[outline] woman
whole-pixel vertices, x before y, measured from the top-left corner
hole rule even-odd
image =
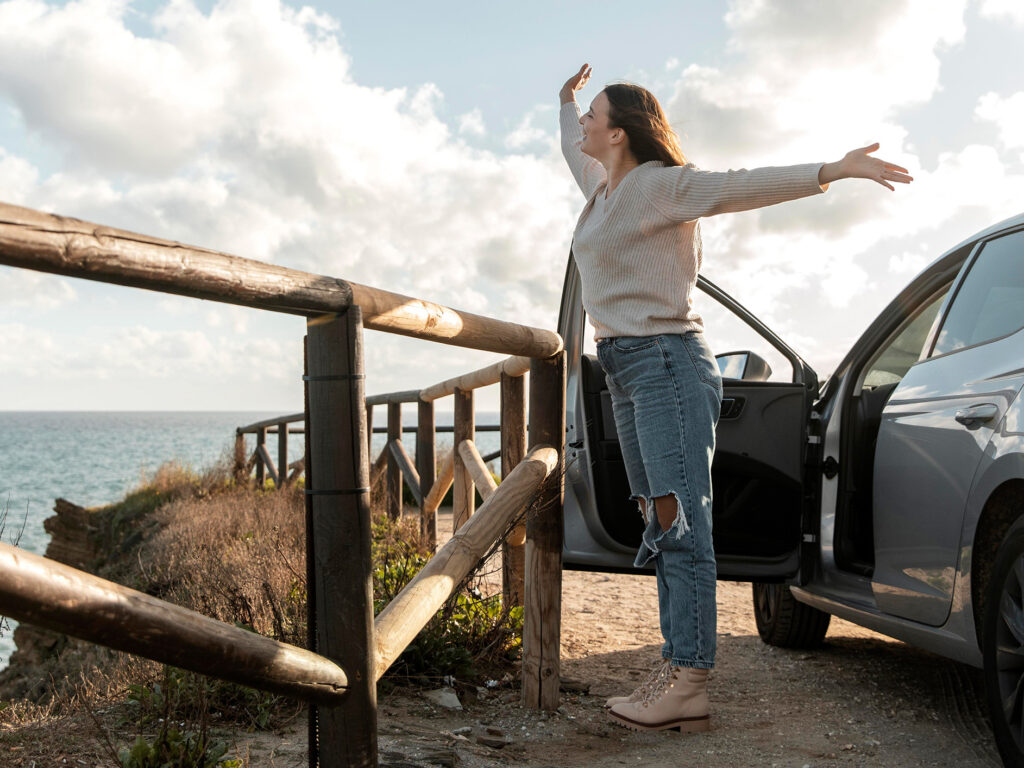
[[[711,173],[688,164],[656,98],[642,87],[626,84],[610,85],[596,97],[582,117],[574,96],[588,81],[592,71],[586,63],[560,89],[562,152],[587,201],[574,231],[573,252],[580,273],[584,307],[596,332],[598,358],[605,371],[632,496],[637,500],[645,525],[636,566],[655,560],[664,660],[634,693],[607,701],[611,717],[619,724],[638,730],[702,731],[709,727],[706,679],[716,654],[716,569],[712,539],[711,464],[722,395],[721,379],[715,359],[704,338],[702,320],[693,307],[693,291],[701,264],[700,217],[752,209],[824,192],[830,183],[844,178],[869,178],[893,191],[891,182],[910,183],[906,169],[870,156],[878,144],[849,152],[839,162]]]

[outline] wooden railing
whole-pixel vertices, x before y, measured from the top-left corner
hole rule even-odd
[[[306,316],[304,429],[309,651],[269,640],[7,545],[0,546],[0,614],[189,669],[272,691],[286,692],[310,700],[310,766],[377,766],[375,681],[529,504],[535,510],[526,523],[522,698],[524,705],[552,709],[558,706],[565,392],[565,356],[557,333],[462,312],[425,301],[369,287],[0,203],[0,264]],[[389,446],[400,445],[400,403],[417,401],[421,416],[415,468],[403,450],[388,447],[389,483],[400,482],[396,467],[412,480],[425,511],[444,483],[434,477],[432,450],[425,447],[435,399],[455,395],[454,437],[460,460],[451,459],[457,527],[454,536],[374,621],[370,551],[368,410],[377,400],[363,398],[363,325],[368,328],[514,356],[498,364],[413,393],[382,396],[389,406]],[[494,491],[481,470],[473,439],[473,389],[502,381],[503,483]],[[257,458],[279,483],[295,478],[300,463],[287,461],[287,435],[298,414],[257,424]],[[528,367],[531,375],[528,440],[521,377]],[[280,441],[276,465],[266,448],[265,435],[276,427]],[[474,516],[472,495],[474,475],[486,499]]]
[[[305,412],[257,422],[237,429],[234,448],[234,467],[233,474],[237,481],[247,478],[255,467],[257,487],[264,487],[268,473],[277,488],[287,487],[304,471],[305,463],[304,457],[289,463],[288,458],[289,434],[305,434],[305,428],[294,428],[289,425],[298,422],[305,423]],[[278,441],[278,459],[275,463],[266,446],[268,434],[276,434]],[[250,456],[246,453],[245,434],[255,434],[256,438],[255,450]]]
[[[475,443],[475,433],[481,429],[475,424],[474,393],[476,389],[500,383],[501,478],[506,478],[526,454],[527,428],[524,376],[530,370],[531,359],[515,355],[486,367],[422,389],[366,397],[366,421],[372,426],[374,406],[387,405],[388,441],[371,469],[371,487],[380,477],[387,476],[386,506],[389,516],[395,519],[401,514],[403,480],[420,508],[422,537],[431,549],[437,548],[436,514],[442,500],[452,488],[454,534],[473,516],[476,490],[486,503],[497,487],[485,463],[495,455],[481,456]],[[523,605],[525,524],[518,524],[502,542],[502,592],[505,605]],[[435,401],[453,395],[453,447],[436,473],[435,438]],[[403,404],[417,404],[417,436],[415,462],[408,456],[400,438]]]
[[[267,419],[237,428],[235,433],[233,477],[243,481],[255,472],[256,487],[264,487],[268,476],[277,488],[290,486],[304,471],[304,456],[289,463],[289,435],[305,435],[305,428],[290,426],[296,423],[304,423],[305,413],[301,413]],[[267,435],[275,435],[278,439],[277,462],[272,459],[267,446]],[[375,488],[383,472],[375,463],[371,473],[371,485]],[[501,425],[478,425],[474,426],[476,432],[501,431]],[[248,433],[254,435],[256,443],[253,451],[249,453],[245,437]],[[489,462],[501,456],[500,450],[482,456],[483,463]],[[435,433],[449,433],[454,431],[454,426],[434,426]],[[402,426],[401,433],[417,433],[420,426]],[[370,429],[375,434],[388,432],[386,427]],[[279,467],[287,467],[282,483]],[[368,420],[372,420],[372,410],[367,408]],[[375,398],[366,398],[368,402]]]

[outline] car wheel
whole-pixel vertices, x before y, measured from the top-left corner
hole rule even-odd
[[[757,627],[762,640],[770,645],[789,648],[810,648],[820,645],[826,634],[831,615],[797,601],[786,584],[754,582],[752,586],[754,610]]]
[[[1006,766],[1024,766],[1024,517],[1012,525],[998,548],[985,593],[982,641],[985,686],[992,725],[997,745]]]

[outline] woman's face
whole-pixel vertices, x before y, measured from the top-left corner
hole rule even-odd
[[[606,155],[613,145],[621,140],[621,128],[609,128],[609,101],[607,96],[602,90],[593,100],[588,111],[581,116],[580,121],[584,134],[584,138],[581,149],[584,153],[598,159]]]

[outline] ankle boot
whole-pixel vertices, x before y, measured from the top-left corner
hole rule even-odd
[[[640,700],[645,692],[653,687],[659,687],[663,685],[665,680],[670,673],[670,662],[664,659],[653,667],[644,680],[632,693],[627,696],[619,696],[608,698],[604,706],[607,710],[620,703],[633,702]]]
[[[617,703],[611,709],[609,713],[614,722],[630,729],[643,731],[676,729],[682,732],[695,732],[708,730],[710,726],[706,688],[708,670],[673,666],[669,670],[662,684],[643,692],[637,700]]]

